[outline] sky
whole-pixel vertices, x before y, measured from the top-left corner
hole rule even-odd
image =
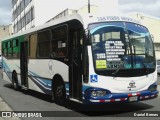
[[[11,13],[11,0],[1,0],[0,3],[0,25],[6,25],[11,23],[11,18],[12,20]]]
[[[160,13],[159,15],[160,9],[160,0],[118,0],[119,4],[119,10],[124,13],[135,12],[141,12],[152,16],[159,17],[160,19]],[[0,5],[0,25],[5,25],[10,24],[12,19],[11,12],[11,0],[3,0],[3,3],[2,0],[1,0]],[[77,7],[79,5],[83,5],[87,4],[87,0],[67,0],[67,2],[75,2],[71,4],[68,3],[68,6],[73,9]],[[104,4],[102,5],[103,2],[101,1],[107,1],[105,0],[90,0],[91,4],[96,4],[104,6]],[[66,2],[65,4],[61,4],[60,1],[64,1],[62,0],[58,0],[59,2],[60,4],[58,5],[65,5],[66,7]],[[80,2],[79,4],[78,2],[78,5],[76,1]],[[57,1],[55,0],[54,0],[52,1]],[[114,0],[110,0],[112,1]],[[108,4],[107,2],[106,4]]]

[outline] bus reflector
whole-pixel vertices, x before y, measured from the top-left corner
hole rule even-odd
[[[128,97],[132,97],[132,94],[128,94]]]
[[[115,102],[115,99],[111,99],[110,103],[111,102]]]
[[[120,101],[125,101],[125,98],[121,98]]]
[[[105,102],[105,100],[100,100],[100,102]]]
[[[138,93],[134,93],[128,94],[128,97],[136,96],[140,96],[140,95],[139,91]]]

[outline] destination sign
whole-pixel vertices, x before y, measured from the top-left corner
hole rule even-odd
[[[106,21],[123,21],[136,23],[140,23],[140,21],[127,17],[117,16],[104,16],[102,17],[97,17],[97,18],[99,22]]]

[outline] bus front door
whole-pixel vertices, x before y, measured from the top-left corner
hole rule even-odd
[[[22,88],[27,89],[28,89],[28,41],[23,41],[25,42],[21,42],[20,49],[20,67],[21,73],[20,71],[21,75],[21,82]]]
[[[82,64],[81,59],[81,55],[82,51],[81,53],[80,37],[80,33],[81,29],[72,29],[70,32],[71,37],[70,42],[70,71],[69,69],[70,73],[70,78],[69,82],[70,90],[70,97],[75,99],[82,100],[82,74],[81,76],[82,70],[81,68]]]

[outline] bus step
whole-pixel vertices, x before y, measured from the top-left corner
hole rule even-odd
[[[77,102],[82,104],[82,101],[79,100],[74,98],[68,98],[72,101]]]
[[[25,86],[21,86],[21,87],[23,90],[27,90],[29,89]]]

